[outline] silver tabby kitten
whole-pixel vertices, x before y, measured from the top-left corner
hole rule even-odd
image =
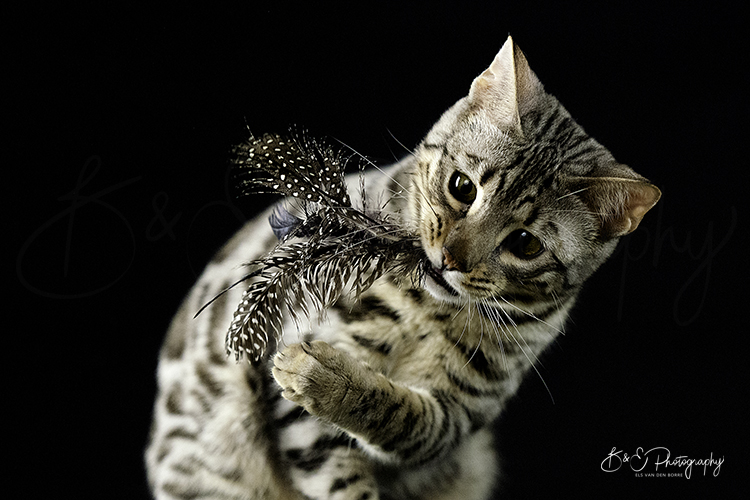
[[[555,98],[547,94],[510,37],[487,70],[474,80],[469,93],[444,114],[413,154],[382,174],[367,177],[368,199],[389,200],[388,210],[420,238],[425,255],[424,276],[417,285],[404,276],[384,276],[357,301],[343,299],[329,311],[327,320],[296,337],[289,333],[276,352],[257,365],[232,362],[225,354],[224,338],[242,294],[240,286],[223,295],[195,320],[192,315],[205,303],[243,275],[242,264],[270,250],[276,242],[267,221],[268,212],[244,227],[215,257],[184,302],[170,327],[161,355],[153,429],[146,456],[150,485],[156,498],[306,499],[486,499],[496,486],[499,463],[490,427],[537,357],[561,330],[584,282],[612,252],[619,237],[632,231],[660,196],[659,190],[621,163],[579,127]]]

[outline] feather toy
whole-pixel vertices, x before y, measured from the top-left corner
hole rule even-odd
[[[381,209],[370,209],[367,205],[362,176],[359,207],[353,206],[344,180],[344,166],[350,160],[328,145],[300,134],[293,134],[288,137],[267,134],[259,138],[252,138],[234,148],[232,160],[241,194],[262,193],[278,193],[290,198],[294,213],[281,204],[268,220],[280,243],[267,255],[247,264],[254,270],[237,283],[253,279],[242,297],[226,336],[226,353],[235,355],[235,360],[247,359],[250,363],[257,363],[264,359],[269,343],[280,338],[286,313],[299,328],[303,318],[310,319],[311,312],[320,316],[346,292],[357,298],[379,278],[393,270],[418,281],[424,256],[417,237],[403,228]]]

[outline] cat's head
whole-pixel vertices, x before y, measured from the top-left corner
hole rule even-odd
[[[554,97],[547,93],[510,37],[487,69],[473,81],[469,94],[447,110],[417,148],[409,210],[427,257],[424,286],[433,296],[459,304],[469,299],[504,300],[517,304],[552,303],[574,295],[593,272],[612,252],[619,237],[635,230],[644,214],[658,201],[661,191],[626,166],[618,163],[608,151],[583,131]]]

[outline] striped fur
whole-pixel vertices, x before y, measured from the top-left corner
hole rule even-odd
[[[445,113],[412,155],[384,172],[367,174],[368,199],[389,199],[393,217],[418,236],[425,254],[423,282],[415,285],[409,277],[388,275],[375,283],[357,302],[342,298],[328,312],[326,320],[298,332],[288,318],[283,342],[257,365],[230,362],[224,352],[224,337],[243,290],[232,289],[194,320],[192,316],[202,305],[243,275],[241,264],[265,254],[276,242],[267,220],[270,210],[241,230],[210,263],[176,315],[162,349],[152,435],[145,457],[155,498],[278,499],[487,499],[496,487],[500,465],[490,427],[538,356],[562,329],[583,283],[611,253],[618,237],[634,229],[659,196],[658,190],[630,169],[615,162],[607,150],[585,134],[552,96],[547,95],[510,38],[488,69],[474,81],[469,94]],[[450,187],[458,171],[473,191],[465,196]]]

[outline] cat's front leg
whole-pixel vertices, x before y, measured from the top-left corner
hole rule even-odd
[[[387,462],[419,464],[442,456],[461,441],[472,425],[456,398],[442,392],[410,388],[399,385],[347,354],[321,341],[291,345],[275,356],[273,374],[282,388],[284,397],[302,406],[311,413],[336,425],[358,439],[362,447]]]

